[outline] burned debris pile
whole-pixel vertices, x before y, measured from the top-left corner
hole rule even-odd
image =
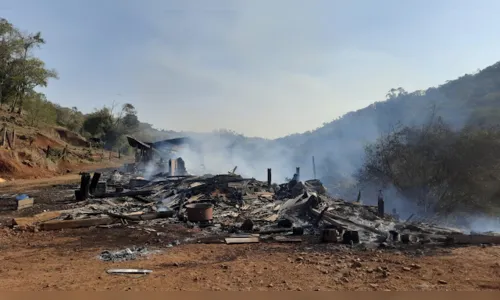
[[[35,227],[40,230],[53,230],[94,226],[101,227],[165,227],[169,224],[176,224],[192,228],[200,228],[198,237],[213,237],[228,243],[256,243],[268,240],[279,242],[292,242],[315,241],[352,245],[361,244],[388,247],[407,244],[500,243],[500,237],[492,235],[466,235],[457,229],[440,227],[422,223],[400,221],[391,215],[381,213],[378,207],[331,198],[319,180],[299,181],[297,177],[286,183],[278,185],[239,176],[235,174],[195,176],[186,175],[174,176],[160,174],[148,179],[136,176],[132,173],[114,171],[108,174],[82,174],[82,183],[75,195],[78,200],[72,209],[51,213],[51,218],[33,217],[31,223],[21,218],[13,220],[13,225],[20,227]],[[129,252],[120,254],[104,253],[100,256],[105,260],[121,259],[121,255],[134,256]],[[193,237],[193,241],[201,241]]]

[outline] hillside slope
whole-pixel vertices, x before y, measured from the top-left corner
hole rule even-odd
[[[10,138],[14,131],[16,140],[12,144],[12,138],[7,139],[4,145],[0,147],[0,178],[7,180],[25,178],[41,178],[76,171],[85,166],[94,165],[104,166],[116,164],[116,153],[112,153],[113,161],[109,159],[109,152],[97,149],[89,149],[90,143],[80,135],[62,127],[56,126],[44,126],[34,127],[28,126],[24,117],[0,108],[0,133],[1,131],[0,142],[3,142],[3,133],[6,129]]]
[[[378,102],[357,111],[351,112],[315,130],[300,134],[292,135],[275,140],[279,144],[295,148],[294,159],[295,163],[305,166],[304,171],[308,176],[312,176],[311,156],[315,156],[318,167],[318,176],[328,182],[332,182],[334,178],[343,178],[347,177],[359,168],[363,160],[365,146],[370,143],[375,142],[380,136],[392,131],[399,125],[411,126],[423,124],[433,116],[439,116],[454,128],[459,129],[465,126],[495,126],[499,124],[500,110],[500,62],[474,74],[467,74],[455,80],[449,81],[437,87],[431,87],[424,91],[416,91],[409,93],[403,90],[393,94],[385,101]]]

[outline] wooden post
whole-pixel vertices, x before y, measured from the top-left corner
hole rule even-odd
[[[121,159],[121,152],[122,151],[118,150],[118,158]]]
[[[91,177],[89,173],[83,173],[82,172],[81,177],[80,194],[83,200],[85,200],[89,198],[90,185]]]
[[[269,168],[267,170],[267,182],[269,188],[272,184],[272,170],[273,169]]]
[[[379,190],[378,201],[378,216],[381,218],[383,218],[385,213],[385,202],[383,198],[382,190]]]
[[[61,156],[63,158],[65,158],[68,150],[67,151],[68,145],[66,145],[63,150]]]
[[[100,177],[101,177],[101,173],[94,172],[93,177],[92,177],[89,189],[91,194],[94,194],[95,191],[99,181]]]
[[[2,129],[2,139],[1,146],[5,146],[7,133],[7,132],[5,125]]]
[[[113,159],[112,158],[112,151],[110,151],[109,154],[109,160]]]
[[[315,162],[315,158],[313,155],[312,157],[313,173],[314,179],[316,179],[316,169]]]
[[[16,138],[15,129],[12,130],[11,146],[12,150],[15,146],[15,142]]]
[[[47,147],[46,153],[46,157],[47,159],[50,155],[50,152],[51,148],[49,144]]]

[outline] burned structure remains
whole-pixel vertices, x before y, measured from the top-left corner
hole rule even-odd
[[[193,143],[189,138],[177,138],[148,143],[140,141],[127,135],[128,144],[135,149],[135,166],[136,170],[143,170],[147,168],[153,169],[153,173],[166,173],[170,176],[184,176],[188,174],[184,160],[176,154],[184,147],[191,147]]]

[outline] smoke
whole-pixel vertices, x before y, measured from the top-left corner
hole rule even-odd
[[[469,217],[468,222],[469,223],[467,227],[471,232],[479,232],[477,233],[493,231],[494,232],[500,232],[500,218],[498,217],[474,216],[473,217]]]
[[[154,176],[153,175],[157,174],[158,168],[157,170],[157,165],[155,161],[149,161],[144,167],[143,177],[146,179],[150,179]]]
[[[272,171],[273,182],[281,183],[287,178],[291,178],[295,171],[295,166],[293,163],[293,149],[282,146],[274,141],[257,138],[247,138],[233,133],[221,132],[206,134],[195,134],[190,136],[191,140],[190,146],[181,148],[174,157],[181,157],[185,162],[187,171],[192,174],[226,174],[237,167],[236,173],[248,178],[253,178],[264,181],[267,180],[267,169],[271,167]]]

